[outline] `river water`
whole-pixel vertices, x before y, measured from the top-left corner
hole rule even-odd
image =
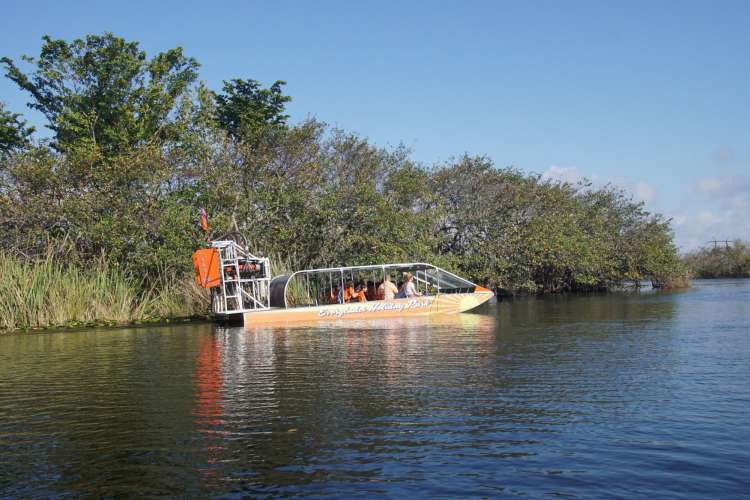
[[[750,280],[705,281],[684,292],[650,292],[521,299],[487,304],[474,313],[447,320],[424,320],[253,330],[201,325],[53,333],[0,336],[0,496],[332,496],[373,495],[426,497],[548,495],[576,498],[729,498],[750,497]]]

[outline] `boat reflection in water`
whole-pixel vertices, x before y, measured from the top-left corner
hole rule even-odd
[[[211,483],[217,480],[217,469],[211,467],[218,462],[224,447],[222,443],[224,437],[222,431],[224,424],[224,401],[223,397],[224,375],[222,340],[220,336],[200,336],[196,366],[195,386],[196,392],[195,425],[198,432],[203,435],[205,442],[206,459],[207,467],[198,469],[206,482]]]
[[[269,450],[293,450],[304,444],[297,441],[310,437],[310,432],[319,440],[335,439],[335,428],[346,428],[346,412],[341,410],[346,404],[319,404],[332,394],[357,406],[367,407],[370,393],[391,394],[394,406],[402,405],[422,372],[431,369],[424,356],[441,360],[456,350],[455,342],[433,343],[433,351],[424,353],[425,335],[453,338],[472,349],[474,356],[482,356],[489,350],[495,325],[495,317],[481,314],[456,314],[340,322],[323,322],[314,328],[302,325],[279,327],[216,327],[212,334],[200,336],[196,362],[194,419],[196,428],[203,437],[206,465],[199,470],[207,487],[218,487],[217,471],[226,466],[226,461],[238,460],[237,449],[227,450],[227,443],[241,438],[246,444],[241,453],[248,466],[261,467],[285,462],[291,458],[269,454]],[[382,415],[389,415],[393,409],[382,407]]]

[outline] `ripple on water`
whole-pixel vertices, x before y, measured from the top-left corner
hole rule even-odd
[[[700,282],[689,292],[606,295],[519,300],[487,305],[477,313],[446,319],[249,330],[206,325],[0,336],[0,495],[18,496],[103,495],[269,496],[296,495],[480,496],[645,497],[738,497],[747,495],[750,432],[748,375],[750,371],[750,281]]]

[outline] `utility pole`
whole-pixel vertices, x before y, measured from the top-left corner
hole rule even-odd
[[[714,245],[714,249],[718,248],[719,243],[724,243],[726,249],[729,249],[729,244],[732,242],[729,240],[709,240],[708,243],[713,243]]]

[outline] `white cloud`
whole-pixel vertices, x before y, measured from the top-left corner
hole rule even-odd
[[[709,210],[701,210],[697,215],[695,219],[701,226],[706,226],[714,224],[721,218],[716,214]]]
[[[698,191],[704,193],[708,193],[715,192],[721,189],[721,183],[718,179],[712,178],[708,178],[699,180],[696,187]]]
[[[730,198],[730,202],[732,207],[740,210],[750,208],[750,196],[742,194],[737,194]]]
[[[594,188],[603,187],[605,183],[599,181],[596,175],[590,176],[586,175],[574,166],[565,166],[553,164],[541,174],[541,178],[546,181],[550,180],[574,184],[585,179],[591,180]],[[617,186],[632,194],[635,200],[647,203],[651,203],[656,199],[657,193],[656,188],[650,183],[643,181],[634,182],[625,178],[617,178],[607,181],[613,185]]]
[[[646,203],[652,202],[656,196],[656,190],[652,185],[642,181],[636,183],[634,191],[636,198]]]
[[[695,188],[698,192],[715,198],[718,200],[725,200],[732,196],[741,195],[750,195],[750,177],[740,174],[731,173],[720,176],[708,178],[699,179],[695,186]]]
[[[682,214],[679,214],[672,217],[673,227],[678,227],[683,226],[688,222],[688,218],[687,216]]]
[[[696,209],[674,215],[673,220],[677,245],[684,251],[689,251],[706,245],[709,240],[732,240],[739,239],[750,240],[750,220],[747,209],[722,208],[718,207],[714,209]]]
[[[734,159],[735,155],[734,150],[728,146],[724,145],[717,148],[713,155],[714,161],[717,163],[726,163],[730,162]]]
[[[575,184],[584,177],[576,167],[566,167],[558,165],[551,165],[542,175],[542,180],[553,180]]]

